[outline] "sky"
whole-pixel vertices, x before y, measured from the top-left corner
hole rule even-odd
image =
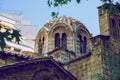
[[[45,23],[52,19],[51,14],[52,11],[58,11],[58,8],[49,8],[47,4],[47,0],[0,0],[0,10],[4,11],[21,12],[24,19],[29,20],[27,21],[31,21],[29,22],[34,25],[38,25],[39,27],[43,27]],[[100,31],[99,30],[99,24],[98,15],[98,11],[97,7],[101,5],[101,2],[98,0],[81,0],[81,3],[79,4],[76,3],[75,0],[72,0],[74,1],[66,6],[60,7],[59,9],[59,13],[60,15],[58,16],[65,16],[74,18],[78,20],[84,24],[90,32],[94,36],[98,35]]]

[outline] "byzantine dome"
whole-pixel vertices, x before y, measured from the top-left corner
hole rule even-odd
[[[39,53],[47,53],[55,49],[56,47],[56,43],[62,47],[62,44],[66,44],[66,49],[70,50],[71,51],[76,52],[75,47],[78,41],[76,41],[79,34],[83,36],[83,38],[86,37],[84,38],[89,39],[91,36],[89,32],[85,26],[84,24],[83,24],[79,21],[73,18],[64,16],[62,16],[51,20],[44,25],[39,31],[36,37],[35,46],[35,51]],[[59,37],[60,40],[65,39],[62,37],[65,37],[66,42],[61,41],[58,43],[56,42],[55,37]]]
[[[68,25],[73,32],[74,28],[75,30],[77,26],[84,26],[85,27],[80,21],[71,17],[62,16],[51,20],[44,25],[44,28],[48,31],[50,31],[51,28],[57,24],[62,24],[60,23]]]

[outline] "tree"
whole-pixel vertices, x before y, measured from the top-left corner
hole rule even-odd
[[[0,46],[3,52],[4,50],[4,49],[6,46],[6,39],[7,41],[11,41],[15,38],[16,38],[15,41],[19,43],[20,39],[21,34],[20,36],[19,31],[12,29],[8,29],[2,28],[0,25]],[[13,32],[12,33],[9,31],[13,30]]]
[[[102,54],[103,53],[104,54],[105,57],[103,65],[104,64],[108,64],[106,66],[110,68],[111,70],[112,68],[112,72],[113,80],[120,80],[120,55],[116,55],[118,54],[112,52],[112,51],[109,52],[110,54],[109,58],[108,56],[105,56],[107,52],[108,54],[109,49],[108,51],[104,46]],[[104,10],[105,10],[110,14],[120,13],[120,3],[118,1],[112,0],[99,0],[104,4],[102,6]],[[60,8],[58,7],[62,6],[67,5],[73,1],[74,0],[48,0],[48,5],[50,8],[53,7],[55,8],[56,7]],[[97,73],[97,75],[96,75],[98,80],[109,80],[107,79],[103,76],[101,74]],[[57,12],[51,12],[51,16],[54,18],[55,18],[59,15],[59,11]],[[77,0],[75,1],[79,4],[81,0]],[[111,56],[113,58],[111,61]]]
[[[104,46],[102,46],[102,54],[101,54],[103,57],[102,66],[103,64],[103,69],[105,69],[106,71],[106,69],[111,71],[111,74],[112,80],[120,80],[120,54],[119,53],[115,53],[112,51],[108,49]],[[96,74],[97,80],[110,80],[106,78],[105,75],[103,75],[99,73]],[[120,44],[118,44],[117,48],[119,51],[120,53]]]
[[[109,12],[109,13],[118,12],[119,12],[120,8],[120,3],[118,1],[110,0],[100,0],[103,4],[103,8]],[[61,6],[67,5],[73,1],[74,0],[48,0],[47,3],[50,8],[52,7],[56,8],[57,6],[59,8]],[[54,18],[58,17],[59,13],[59,11],[57,12],[51,12],[51,16]],[[77,2],[79,4],[81,0],[76,0],[76,4]],[[115,5],[118,7],[113,6]]]
[[[10,35],[12,35],[12,39],[15,38],[15,40],[19,45],[20,40],[20,36],[21,36],[19,32],[19,31],[13,29],[13,33]]]

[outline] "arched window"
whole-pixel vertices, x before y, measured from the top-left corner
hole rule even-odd
[[[59,33],[56,33],[55,36],[55,48],[60,48],[60,37]]]
[[[39,41],[39,54],[42,54],[42,48],[43,50],[41,39]]]
[[[86,53],[87,47],[87,39],[88,38],[84,37],[83,48],[83,52]]]
[[[119,21],[119,29],[120,27],[120,19]]]
[[[119,30],[117,27],[115,19],[111,19],[111,32],[114,38],[116,38],[120,35],[117,33],[119,33],[118,29]]]
[[[66,33],[63,33],[62,36],[62,48],[66,49],[67,45],[67,38]]]
[[[45,39],[44,37],[40,39],[39,42],[39,53],[42,54],[43,52],[44,45]]]
[[[78,36],[79,41],[80,53],[83,53],[83,42],[82,37],[83,36],[79,35]]]

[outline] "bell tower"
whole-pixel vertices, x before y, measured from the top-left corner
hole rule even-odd
[[[115,39],[120,39],[120,11],[118,12],[110,13],[106,10],[103,9],[103,6],[99,6],[101,7],[98,7],[98,13],[99,19],[100,33],[102,35],[110,36],[114,38]],[[115,4],[114,6],[117,8],[117,7]]]

